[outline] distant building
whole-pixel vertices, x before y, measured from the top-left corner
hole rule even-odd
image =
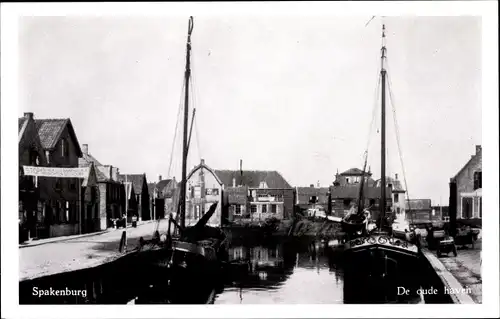
[[[372,175],[370,169],[366,172],[362,173],[364,172],[360,169],[356,168],[352,168],[339,174],[338,171],[335,177],[334,186],[341,186],[341,187],[358,184],[361,182],[362,176],[365,176],[366,180],[365,180],[367,187],[372,187],[375,182],[371,177]]]
[[[89,153],[88,144],[82,144],[82,156],[79,160],[79,167],[89,167],[92,163],[96,168],[97,181],[99,186],[99,192],[100,196],[99,203],[99,209],[100,229],[105,229],[113,226],[112,220],[121,218],[125,211],[124,198],[122,198],[123,193],[122,193],[121,188],[125,186],[118,179],[119,169],[110,165],[103,165]]]
[[[432,220],[439,221],[437,220],[449,221],[449,207],[447,206],[433,206],[431,207],[432,211]]]
[[[450,211],[450,221],[453,214],[457,220],[482,219],[482,149],[481,145],[476,145],[476,152],[457,173],[455,176],[450,179],[450,201],[449,205]]]
[[[391,188],[392,207],[391,211],[395,214],[404,214],[407,205],[406,200],[406,191],[402,186],[401,182],[398,178],[398,174],[396,173],[394,178],[387,176],[386,179],[386,187]],[[380,187],[381,183],[381,178],[375,182],[375,187]]]
[[[225,199],[225,207],[229,222],[239,221],[256,223],[264,222],[267,218],[275,218],[281,220],[291,219],[293,215],[295,200],[295,190],[278,171],[251,170],[241,170],[215,170],[215,173],[224,185],[224,190],[228,189],[228,195]]]
[[[293,217],[294,199],[294,190],[278,172],[274,171],[215,170],[208,167],[202,159],[199,165],[193,168],[187,176],[186,225],[195,224],[214,202],[218,202],[216,210],[208,224],[217,225],[226,224],[239,221],[253,223],[259,223],[264,221],[268,218],[287,219]]]
[[[206,165],[203,159],[201,159],[200,164],[194,167],[187,176],[186,195],[185,224],[188,225],[192,225],[196,223],[210,207],[213,203],[217,202],[218,204],[215,212],[208,222],[209,225],[218,226],[222,225],[223,187],[222,182],[211,168]]]
[[[327,211],[329,206],[329,187],[315,187],[313,183],[308,187],[296,187],[296,206],[298,210],[302,212],[306,211],[311,208],[320,206]]]
[[[128,200],[127,210],[128,208],[127,217],[128,221],[131,221],[132,216],[137,215],[139,221],[144,221],[151,220],[150,200],[147,181],[146,174],[145,173],[141,174],[118,174],[118,180],[123,183],[125,187],[126,197]]]
[[[349,211],[353,205],[357,205],[360,192],[361,181],[364,175],[365,181],[363,189],[364,207],[368,207],[373,219],[379,218],[379,207],[381,194],[380,181],[377,188],[376,181],[371,178],[372,174],[370,171],[363,173],[362,169],[352,168],[340,174],[336,173],[336,178],[333,184],[330,188],[331,210],[331,214],[336,217],[344,217]],[[387,212],[393,211],[392,204],[393,199],[392,186],[386,188],[386,206]]]
[[[405,201],[405,207],[406,211],[407,219],[416,223],[425,223],[434,220],[432,213],[431,200],[429,199],[410,199]]]
[[[167,215],[171,213],[177,212],[178,197],[179,193],[178,184],[175,178],[169,179],[162,179],[161,174],[159,177],[158,182],[148,183],[148,187],[149,195],[151,200],[150,205],[152,214],[154,219],[158,219],[163,218]]]

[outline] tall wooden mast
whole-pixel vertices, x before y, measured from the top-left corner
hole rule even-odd
[[[382,38],[381,61],[381,99],[381,199],[380,203],[381,215],[381,227],[384,223],[384,219],[386,210],[386,146],[385,107],[386,75],[385,64],[384,64],[386,56],[385,37],[385,23],[382,27]]]
[[[191,16],[189,20],[188,31],[187,43],[186,48],[186,57],[185,82],[185,90],[184,113],[183,140],[183,147],[182,170],[182,176],[180,200],[180,225],[183,229],[185,226],[186,198],[186,189],[187,183],[186,178],[188,147],[188,126],[189,104],[189,81],[191,73],[190,65],[191,43],[191,34],[193,30],[193,17]]]

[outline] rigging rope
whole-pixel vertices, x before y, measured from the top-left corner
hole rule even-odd
[[[406,175],[404,166],[402,150],[400,140],[400,135],[399,126],[397,120],[396,110],[394,98],[392,92],[392,83],[390,78],[388,75],[388,84],[389,98],[391,103],[393,114],[394,123],[396,132],[396,138],[399,154],[402,170],[404,183],[405,185],[405,191],[407,195],[408,209],[410,213],[410,220],[413,225],[413,214],[411,214],[411,210],[410,201],[407,183]],[[389,70],[388,64],[387,62],[387,67]]]
[[[193,70],[191,78],[192,80],[192,87],[191,85],[193,91],[192,94],[194,101],[194,105],[198,106],[198,98],[197,98],[199,93],[197,84],[197,80],[195,64],[195,59],[192,59],[192,63],[194,71]],[[200,137],[198,131],[198,127],[196,119],[195,120],[194,124],[195,128],[195,139],[196,137],[197,148],[200,161],[202,157],[202,153],[200,147]]]
[[[176,124],[174,134],[174,136],[171,149],[169,165],[168,169],[167,178],[170,178],[172,175],[172,164],[174,156],[174,152],[176,143],[177,136],[179,123],[181,119],[181,111],[183,110],[182,93],[180,98],[178,111]],[[159,230],[161,219],[158,219],[155,228],[155,232],[159,231]],[[183,92],[185,87],[185,81],[183,81],[182,84],[181,88],[181,92]]]
[[[171,177],[171,173],[172,163],[174,156],[174,152],[178,130],[178,126],[181,118],[181,112],[183,108],[182,95],[181,93],[178,111],[177,118],[172,145],[169,165],[167,177]],[[182,82],[181,92],[183,92],[185,88],[185,81]]]
[[[375,121],[377,113],[378,105],[377,101],[378,101],[380,82],[381,84],[381,79],[377,71],[377,83],[375,93],[375,101],[372,112],[372,116],[370,126],[368,133],[367,143],[365,151],[364,150],[363,174],[360,186],[358,198],[358,214],[361,214],[363,212],[364,200],[363,192],[364,190],[365,176],[366,168],[368,160],[368,155],[369,147],[371,140],[371,135]]]

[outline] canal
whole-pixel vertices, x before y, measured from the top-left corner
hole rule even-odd
[[[408,304],[429,303],[450,303],[451,299],[443,293],[443,284],[429,265],[422,264],[421,288],[425,289],[436,288],[439,293],[431,296],[423,296],[414,291],[408,295],[398,295],[395,286],[387,287],[384,283],[346,282],[344,274],[348,266],[344,264],[341,246],[334,241],[326,242],[307,240],[269,238],[258,242],[243,242],[233,241],[229,250],[230,267],[226,269],[215,287],[202,288],[197,282],[182,282],[181,286],[175,289],[160,283],[165,273],[148,274],[136,259],[124,259],[98,267],[70,273],[61,274],[20,283],[20,304],[27,304],[82,304],[165,304],[170,303],[193,304],[201,303],[220,304],[336,304],[351,303],[358,304],[381,303],[404,303]],[[86,296],[50,297],[41,298],[33,295],[34,286],[38,289],[82,289],[87,291]],[[180,294],[188,297],[179,299]]]
[[[414,292],[407,296],[398,296],[397,292],[391,293],[387,291],[387,287],[365,287],[366,283],[356,282],[346,283],[344,279],[344,270],[347,265],[343,265],[342,250],[336,241],[325,242],[302,240],[303,241],[268,242],[264,244],[246,244],[234,245],[230,249],[230,257],[233,261],[240,260],[248,260],[250,264],[247,272],[238,276],[232,275],[221,293],[217,294],[214,299],[214,304],[332,304],[355,303],[402,303],[417,304],[426,302],[421,294]],[[423,283],[422,287],[431,286],[431,282]],[[355,296],[347,300],[344,295]],[[439,302],[435,299],[427,302]]]

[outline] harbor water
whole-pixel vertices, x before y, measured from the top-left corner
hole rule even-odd
[[[144,259],[138,259],[132,256],[99,267],[41,278],[30,281],[20,282],[20,304],[170,304],[174,303],[189,304],[207,303],[212,304],[283,304],[404,303],[408,304],[429,303],[448,303],[452,301],[444,295],[442,282],[430,268],[421,267],[425,273],[421,285],[422,289],[437,288],[439,294],[432,296],[423,296],[415,292],[401,296],[397,295],[394,287],[388,290],[383,283],[366,288],[367,282],[346,282],[344,274],[348,266],[344,262],[342,247],[336,240],[328,241],[282,238],[269,238],[252,242],[232,241],[229,250],[229,265],[220,277],[207,287],[197,282],[182,282],[175,290],[165,283],[165,279],[170,277],[167,269],[154,273],[149,269],[144,269]],[[50,297],[39,298],[31,294],[35,286],[39,289],[83,289],[87,292],[86,296]],[[180,295],[188,297],[180,299]],[[349,301],[345,296],[351,296]]]
[[[432,298],[427,298],[415,291],[407,296],[398,296],[397,292],[387,294],[387,287],[382,287],[367,290],[361,282],[345,282],[344,277],[345,266],[341,247],[335,239],[329,242],[308,240],[301,241],[269,242],[265,244],[249,244],[233,245],[230,249],[230,257],[233,261],[240,260],[249,262],[248,271],[238,274],[228,274],[232,277],[226,283],[223,291],[215,296],[214,304],[332,304],[355,303],[404,303],[408,304],[431,303],[447,303],[446,299],[439,296]],[[438,286],[439,282],[434,282],[432,276],[426,276],[430,281],[422,283],[422,288],[429,287],[433,285]],[[347,290],[355,296],[355,300],[345,300],[344,296]],[[363,293],[370,290],[371,294]]]

